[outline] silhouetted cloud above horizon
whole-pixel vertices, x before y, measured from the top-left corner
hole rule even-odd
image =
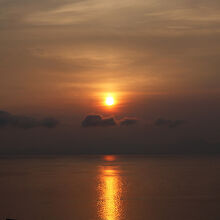
[[[118,126],[130,126],[134,125],[138,123],[138,119],[136,118],[127,117],[123,118],[120,120],[115,119],[114,117],[104,117],[100,115],[96,114],[92,115],[91,113],[91,115],[87,115],[83,121],[82,122],[82,126],[85,127],[101,127]]]
[[[0,128],[11,126],[9,127],[15,127],[24,129],[28,129],[38,127],[43,127],[52,128],[56,127],[59,123],[59,121],[54,118],[50,117],[42,119],[38,119],[31,117],[28,116],[14,115],[8,112],[0,110]]]
[[[102,118],[102,116],[98,115],[87,115],[83,121],[82,122],[82,126],[85,127],[104,127],[115,126],[116,124],[115,119],[113,117],[107,118]]]
[[[171,128],[175,128],[180,126],[186,122],[185,120],[171,120],[162,118],[158,118],[155,122],[154,125],[159,126],[163,126]]]
[[[136,125],[138,123],[138,119],[136,118],[131,118],[127,117],[125,118],[120,121],[120,125],[123,126],[129,126]]]

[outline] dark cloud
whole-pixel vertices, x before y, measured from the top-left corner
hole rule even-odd
[[[133,118],[125,118],[121,120],[120,123],[121,126],[129,126],[137,124],[138,120],[139,119]]]
[[[185,121],[183,120],[168,120],[163,118],[159,118],[155,121],[155,125],[158,126],[166,126],[170,128],[175,128],[185,123]]]
[[[52,118],[46,118],[41,120],[26,116],[24,116],[14,115],[8,112],[0,110],[0,127],[5,127],[9,126],[21,128],[26,129],[28,129],[36,127],[43,127],[52,128],[57,126],[59,122],[56,119]]]
[[[102,127],[115,126],[116,124],[115,119],[111,117],[112,118],[102,118],[102,116],[98,115],[87,115],[83,121],[82,124],[83,127]]]
[[[50,128],[56,127],[59,123],[59,121],[51,117],[47,117],[49,118],[46,118],[42,120],[41,121],[41,126],[47,127]]]

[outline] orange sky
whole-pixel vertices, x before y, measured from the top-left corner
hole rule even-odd
[[[68,122],[74,119],[75,124],[80,125],[82,118],[90,113],[119,118],[128,117],[135,117],[141,119],[143,125],[160,117],[171,119],[195,120],[200,123],[206,121],[204,125],[198,127],[204,127],[204,131],[200,135],[210,133],[210,138],[218,126],[218,122],[208,123],[219,117],[220,73],[220,65],[219,61],[220,53],[220,4],[218,0],[207,1],[185,0],[171,0],[167,2],[160,0],[120,0],[72,0],[56,1],[50,0],[12,1],[2,0],[0,6],[0,109],[18,115],[28,115],[36,117],[52,116]],[[116,104],[111,108],[102,105],[108,92],[114,95]],[[204,110],[209,105],[208,115]],[[192,127],[193,131],[198,130]]]

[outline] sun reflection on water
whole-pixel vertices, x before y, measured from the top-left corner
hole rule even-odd
[[[120,175],[120,171],[118,167],[110,166],[100,167],[99,185],[98,188],[99,193],[98,212],[100,219],[105,220],[119,220],[121,219],[122,211],[122,204],[121,200],[122,188],[122,183]]]

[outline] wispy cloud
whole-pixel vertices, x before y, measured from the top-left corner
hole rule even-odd
[[[219,29],[220,17],[218,7],[216,7],[217,3],[213,6],[213,4],[198,4],[194,3],[194,7],[192,7],[193,3],[189,4],[185,1],[169,2],[169,4],[165,4],[159,0],[155,1],[145,1],[141,0],[137,1],[131,0],[116,1],[116,0],[111,1],[103,0],[84,0],[73,3],[68,3],[41,11],[32,12],[24,17],[24,22],[34,25],[49,25],[53,26],[68,25],[75,25],[74,27],[81,31],[86,29],[101,30],[116,32],[116,33],[121,30],[131,34],[135,30],[137,35],[152,34],[156,35],[164,33],[168,34],[169,33],[173,34],[200,31],[201,33],[209,30],[216,31]]]

